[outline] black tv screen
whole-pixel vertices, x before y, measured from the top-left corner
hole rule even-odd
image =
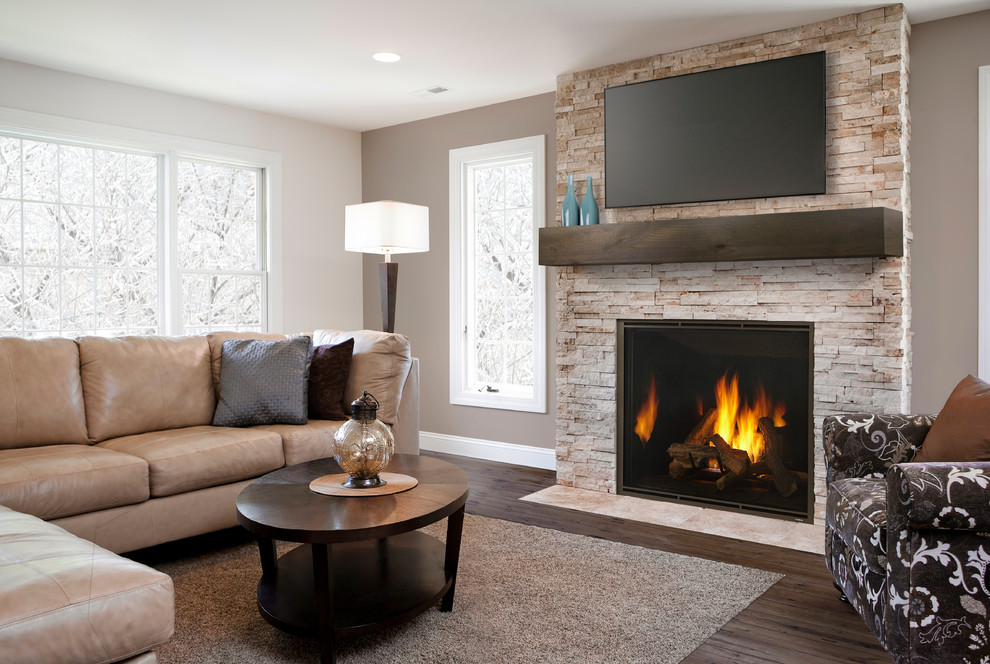
[[[825,52],[808,54],[643,82],[605,89],[605,207],[611,208],[825,193]]]

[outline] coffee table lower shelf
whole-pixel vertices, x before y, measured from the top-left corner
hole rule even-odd
[[[453,579],[444,572],[445,544],[417,530],[378,540],[338,543],[328,547],[328,573],[332,595],[333,636],[337,637],[364,634],[400,624],[437,605],[451,587]],[[264,573],[258,585],[257,595],[260,612],[269,623],[284,631],[302,636],[320,637],[316,594],[318,586],[314,575],[313,546],[304,544],[281,556],[272,572]]]

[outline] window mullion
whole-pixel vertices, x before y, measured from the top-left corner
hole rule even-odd
[[[62,166],[63,156],[61,147],[57,147],[56,152],[55,175],[55,202],[53,203],[54,211],[56,239],[55,275],[57,280],[56,297],[56,323],[59,337],[65,334],[65,327],[62,319],[63,303],[63,286],[65,274],[65,266],[63,262],[63,250],[62,245],[63,237],[62,226],[63,222],[62,211]]]
[[[171,149],[160,157],[162,162],[160,190],[163,192],[159,202],[159,287],[162,316],[161,328],[169,335],[178,335],[183,333],[182,317],[181,276],[178,266],[178,230],[177,153]]]
[[[268,188],[267,180],[269,171],[263,169],[259,171],[256,191],[255,218],[258,253],[258,268],[261,272],[260,287],[260,303],[259,320],[262,330],[269,331],[269,303],[268,296],[270,268],[267,225],[269,216],[264,212],[268,209],[268,203],[266,195]],[[238,302],[238,316],[241,316],[241,303]]]
[[[20,300],[22,304],[24,303],[26,272],[24,265],[26,253],[25,248],[26,235],[25,230],[24,178],[25,152],[23,139],[19,139],[20,153],[20,199],[19,203],[20,211],[20,261],[21,265],[19,270],[20,274]],[[20,332],[22,335],[26,334],[26,322],[23,314],[20,319]]]

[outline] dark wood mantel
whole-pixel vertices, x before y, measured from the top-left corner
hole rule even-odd
[[[653,263],[734,261],[903,256],[903,230],[902,213],[898,210],[875,207],[707,218],[643,221],[571,227],[551,227],[539,229],[539,264],[544,265],[603,265]]]

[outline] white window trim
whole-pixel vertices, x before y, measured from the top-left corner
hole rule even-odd
[[[979,166],[979,236],[978,240],[979,252],[978,328],[978,373],[981,378],[990,381],[990,181],[990,113],[990,66],[981,66],[979,70],[979,132],[978,136]]]
[[[0,107],[0,128],[36,138],[77,143],[81,140],[94,147],[110,149],[126,149],[164,155],[165,195],[159,204],[164,206],[165,232],[174,235],[176,226],[177,192],[175,187],[177,158],[202,160],[264,169],[266,184],[263,200],[267,230],[266,253],[267,285],[267,308],[265,315],[268,331],[281,331],[283,323],[283,272],[282,249],[282,158],[280,153],[222,143],[8,108]],[[161,299],[163,316],[161,324],[163,334],[178,334],[182,327],[181,314],[171,295],[173,291],[159,278],[160,288],[168,290]],[[174,256],[164,255],[163,260],[174,261]]]
[[[462,198],[462,184],[467,174],[468,167],[479,162],[498,159],[509,159],[515,156],[532,156],[534,169],[534,208],[533,241],[534,253],[538,243],[538,229],[545,225],[546,189],[545,136],[536,136],[450,150],[449,162],[450,220],[449,224],[450,240],[450,404],[530,412],[545,413],[547,400],[546,339],[546,306],[545,267],[534,263],[533,283],[534,295],[534,388],[532,398],[513,396],[506,393],[479,392],[466,384],[468,351],[464,324],[468,303],[467,284],[462,280],[468,248],[467,239],[462,232],[462,222],[467,216],[467,201]]]

